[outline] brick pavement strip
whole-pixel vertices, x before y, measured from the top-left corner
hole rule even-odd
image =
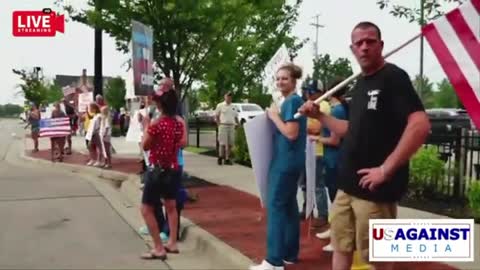
[[[257,197],[242,191],[237,190],[231,187],[218,185],[203,187],[195,187],[189,188],[189,192],[197,193],[199,201],[192,204],[187,204],[183,214],[187,219],[182,219],[182,226],[187,227],[196,225],[201,228],[194,228],[202,236],[196,239],[201,242],[201,246],[210,245],[215,242],[217,252],[209,252],[209,254],[218,254],[216,259],[227,259],[237,261],[239,267],[244,268],[253,261],[259,262],[265,255],[266,231],[265,221],[258,218],[262,213]],[[308,239],[306,222],[301,222],[301,246],[300,263],[292,266],[287,266],[288,270],[299,269],[305,270],[316,269],[331,269],[331,255],[321,250],[329,242],[314,239],[313,235]],[[131,159],[114,158],[113,163],[113,171],[107,171],[89,167],[81,168],[101,177],[113,180],[126,181],[130,186],[122,184],[122,189],[130,189],[129,194],[139,193],[138,176],[132,175],[141,169],[137,159]],[[450,270],[457,269],[442,263],[415,263],[397,263],[395,270],[406,269],[413,270],[417,269],[428,270]],[[79,153],[75,153],[65,158],[65,165],[72,164],[77,165],[85,165],[87,157]],[[29,156],[38,159],[49,160],[49,151],[41,151],[37,153],[30,153]],[[231,247],[239,251],[240,253],[234,251],[224,252]],[[138,200],[138,194],[132,196],[131,201]],[[122,173],[115,175],[116,170]],[[194,230],[190,229],[188,235]],[[219,240],[227,244],[219,243]],[[132,174],[127,177],[126,173]]]

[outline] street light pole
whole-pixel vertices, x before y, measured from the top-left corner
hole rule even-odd
[[[95,32],[94,45],[94,89],[93,93],[94,97],[99,94],[102,95],[103,93],[103,86],[102,63],[102,29],[96,26],[94,32]],[[100,13],[101,10],[101,0],[95,0],[95,10]]]

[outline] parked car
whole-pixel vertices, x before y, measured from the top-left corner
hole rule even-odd
[[[214,122],[215,124],[215,111],[213,110],[198,110],[194,112],[194,117],[200,121],[200,122],[213,124]]]
[[[432,109],[427,109],[426,112],[429,117],[431,124],[431,128],[430,135],[427,141],[432,144],[452,144],[457,138],[462,128],[470,130],[475,128],[468,114],[465,110],[461,109],[449,108],[436,108]]]
[[[248,121],[252,119],[256,116],[260,115],[264,113],[264,111],[259,105],[252,103],[233,103],[233,104],[236,108],[238,112],[238,119],[239,123],[243,125],[244,124]]]
[[[432,129],[441,128],[445,128],[450,130],[454,128],[465,128],[470,129],[474,128],[473,124],[466,110],[461,109],[447,108],[434,108],[432,109],[427,109],[426,112],[428,115],[432,124]]]

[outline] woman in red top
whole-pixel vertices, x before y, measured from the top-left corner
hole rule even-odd
[[[176,196],[180,178],[178,174],[180,173],[177,157],[177,153],[180,147],[184,146],[186,142],[183,135],[184,130],[182,122],[178,121],[176,115],[178,103],[178,99],[171,80],[167,78],[161,81],[158,89],[153,96],[153,100],[161,114],[159,118],[151,120],[147,117],[144,121],[145,125],[144,135],[142,143],[144,151],[150,151],[149,158],[150,164],[165,171],[162,175],[160,179],[154,179],[153,168],[148,168],[149,174],[145,181],[142,199],[142,214],[146,223],[154,243],[154,249],[147,253],[142,255],[142,259],[166,259],[166,253],[179,253],[177,246],[177,226],[178,220],[176,206]],[[155,206],[161,198],[163,199],[167,214],[169,218],[170,237],[168,242],[164,247],[159,236],[159,230],[154,211]]]

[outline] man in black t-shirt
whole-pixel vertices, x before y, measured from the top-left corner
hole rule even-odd
[[[331,212],[331,238],[334,249],[333,270],[350,269],[354,250],[358,250],[364,260],[368,262],[369,240],[369,218],[396,218],[398,202],[407,190],[409,171],[408,161],[426,140],[430,129],[430,124],[422,104],[413,87],[409,77],[405,71],[391,63],[386,63],[382,55],[383,43],[380,30],[374,23],[362,22],[355,27],[351,34],[352,43],[351,48],[361,68],[363,73],[354,86],[352,100],[350,107],[349,121],[339,120],[321,113],[317,105],[309,101],[299,110],[302,114],[317,118],[331,130],[344,138],[339,165],[337,181],[338,190]],[[377,269],[393,269],[393,263],[373,263]]]

